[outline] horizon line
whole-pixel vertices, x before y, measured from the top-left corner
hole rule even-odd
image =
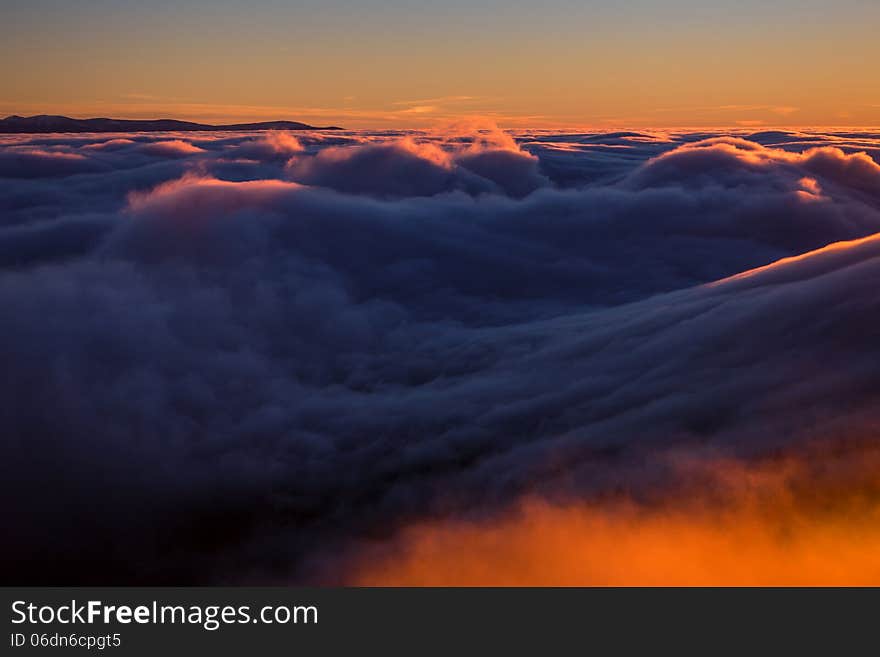
[[[346,131],[381,130],[394,129],[424,131],[436,130],[460,122],[482,121],[504,130],[528,130],[567,131],[578,130],[587,132],[625,130],[662,131],[721,131],[762,132],[778,130],[818,131],[841,130],[880,130],[880,124],[846,123],[761,123],[748,124],[736,122],[726,123],[682,123],[652,124],[635,122],[620,122],[573,124],[558,123],[541,125],[540,121],[532,125],[504,126],[506,122],[484,114],[462,114],[457,117],[439,118],[432,123],[415,126],[395,127],[387,124],[348,128],[340,126],[335,122],[320,126],[313,125],[306,120],[285,118],[242,118],[223,121],[187,118],[176,118],[172,115],[156,115],[148,118],[125,116],[76,116],[46,112],[35,114],[19,114],[14,112],[0,118],[4,121],[13,118],[30,119],[42,117],[55,117],[78,121],[102,120],[144,122],[169,121],[212,127],[221,127],[231,125],[266,124],[287,122],[305,125],[315,129],[333,128]]]

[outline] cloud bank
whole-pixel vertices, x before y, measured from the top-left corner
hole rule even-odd
[[[877,137],[866,134],[506,134],[478,127],[441,134],[401,133],[47,136],[6,138],[0,145],[0,380],[5,499],[4,522],[12,538],[2,547],[6,581],[71,583],[326,582],[358,550],[425,518],[497,513],[527,495],[590,501],[621,487],[635,495],[661,495],[671,477],[658,453],[693,446],[745,461],[817,441],[870,436],[877,409],[877,352],[880,195]]]

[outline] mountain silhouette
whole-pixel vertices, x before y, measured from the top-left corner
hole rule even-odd
[[[171,119],[137,120],[103,118],[77,119],[64,116],[42,115],[27,117],[12,115],[0,121],[0,133],[97,133],[120,132],[211,131],[305,130],[342,130],[336,126],[326,126],[320,127],[292,121],[276,121],[221,125],[212,125]]]

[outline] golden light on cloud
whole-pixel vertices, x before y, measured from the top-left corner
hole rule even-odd
[[[661,494],[649,504],[621,495],[610,499],[554,504],[536,497],[528,497],[503,514],[483,521],[446,520],[426,521],[404,529],[382,557],[357,561],[349,582],[360,585],[468,586],[751,585],[880,585],[880,447],[866,443],[840,452],[833,448],[815,453],[752,464],[726,460],[682,466],[681,476],[692,483]]]

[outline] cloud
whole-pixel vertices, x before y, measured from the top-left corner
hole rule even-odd
[[[235,156],[262,161],[273,161],[280,160],[285,161],[291,157],[302,152],[306,149],[297,137],[288,132],[280,131],[269,131],[256,138],[241,142],[235,149]]]
[[[81,173],[93,173],[106,169],[101,164],[81,154],[35,148],[10,148],[3,151],[0,155],[0,177],[19,178],[34,178],[75,175]]]
[[[372,541],[437,516],[455,524],[470,513],[494,516],[524,498],[562,496],[577,508],[617,489],[662,495],[671,480],[662,454],[698,445],[723,459],[750,459],[817,440],[868,434],[876,419],[876,293],[880,203],[870,135],[822,135],[820,147],[805,134],[763,135],[783,148],[732,135],[508,134],[473,125],[434,133],[290,135],[21,137],[0,144],[0,162],[38,151],[28,177],[0,177],[0,395],[4,496],[21,501],[3,512],[9,538],[1,547],[6,581],[107,583],[331,581],[335,567]],[[181,140],[200,150],[191,157],[155,157],[142,148]],[[63,175],[47,163],[59,152],[72,168]]]
[[[700,586],[861,585],[880,582],[880,570],[876,562],[880,536],[875,520],[878,512],[877,446],[868,441],[841,446],[817,445],[768,458],[743,462],[697,453],[655,455],[653,460],[664,462],[674,480],[655,487],[650,497],[636,497],[619,490],[598,500],[550,500],[532,497],[518,500],[498,514],[425,520],[406,528],[393,540],[362,545],[342,581],[359,585],[520,586],[606,586],[611,585]]]
[[[204,150],[187,141],[176,139],[174,140],[157,141],[137,147],[139,151],[153,156],[174,158],[177,157],[187,157],[204,152]]]
[[[305,184],[332,188],[342,192],[386,196],[428,196],[452,189],[460,182],[452,170],[452,163],[445,152],[432,144],[420,144],[408,137],[394,142],[373,144],[351,147],[332,147],[321,151],[315,156],[301,158],[290,162],[287,169],[291,178]]]
[[[287,168],[289,177],[305,184],[332,188],[342,192],[390,197],[399,196],[430,196],[459,189],[472,194],[498,192],[518,198],[550,183],[538,170],[538,158],[522,150],[508,137],[499,141],[497,134],[479,133],[465,143],[452,141],[446,149],[432,142],[418,141],[411,136],[385,142],[368,143],[355,147],[326,148],[313,156],[305,156],[291,160]]]
[[[400,111],[400,113],[405,114],[421,114],[432,113],[437,111],[437,107],[430,105],[416,105]]]
[[[100,141],[96,143],[90,143],[83,145],[83,149],[96,150],[118,150],[127,148],[137,143],[134,140],[125,138],[115,138],[104,141]]]

